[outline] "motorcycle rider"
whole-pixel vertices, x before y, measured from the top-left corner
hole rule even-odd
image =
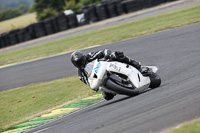
[[[74,66],[78,68],[78,71],[79,79],[83,82],[89,86],[88,78],[87,75],[84,70],[85,66],[90,62],[94,61],[96,59],[102,59],[115,61],[119,61],[119,62],[128,64],[134,67],[140,71],[141,69],[141,67],[140,62],[134,61],[136,60],[131,59],[127,56],[124,55],[122,51],[118,51],[112,52],[110,50],[106,49],[105,50],[101,50],[96,52],[92,52],[85,55],[80,51],[76,51],[71,54],[71,61]],[[111,98],[110,98],[109,93],[103,92],[103,97],[107,100],[109,100],[113,98],[114,96]],[[99,90],[95,90],[93,91],[97,91]],[[109,98],[107,98],[108,96]]]

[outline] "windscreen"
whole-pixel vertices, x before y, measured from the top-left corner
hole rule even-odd
[[[89,63],[88,63],[85,68],[85,71],[87,74],[89,78],[91,73],[92,73],[94,64],[94,61],[93,61]]]

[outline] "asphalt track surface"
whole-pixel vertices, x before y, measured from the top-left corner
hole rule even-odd
[[[83,51],[86,53],[90,51],[103,49],[107,48],[113,50],[122,50],[128,56],[140,61],[145,65],[155,65],[160,68],[158,72],[162,79],[162,84],[159,88],[146,92],[135,97],[129,97],[120,95],[115,97],[112,101],[104,101],[66,116],[57,120],[28,131],[28,132],[57,133],[65,133],[63,132],[72,133],[144,133],[159,132],[167,128],[175,126],[180,123],[200,117],[200,70],[200,23],[190,25],[176,28],[140,37],[127,40],[90,49]],[[71,73],[66,71],[66,74],[72,75],[76,70],[69,66],[66,70],[71,69]],[[61,56],[60,61],[63,59],[69,58],[70,52],[69,54]],[[65,64],[69,64],[68,60]],[[60,66],[58,62],[56,65]]]
[[[69,53],[61,55],[52,57],[45,58],[38,60],[26,63],[16,65],[2,68],[0,68],[0,91],[11,89],[35,83],[50,81],[56,79],[77,75],[77,73],[75,69],[71,64],[69,61],[70,53]],[[104,25],[103,26],[103,27],[125,22],[154,15],[165,12],[167,12],[178,9],[194,5],[200,4],[200,1],[195,1],[197,2],[193,2],[177,6],[174,6],[169,8],[158,10],[129,18]],[[112,50],[122,50],[129,56],[133,58],[136,56],[134,55],[133,57],[132,51],[130,51],[122,45],[123,46],[119,46],[113,47],[114,46],[108,47],[108,48]],[[100,49],[104,49],[106,47],[111,45],[107,45],[105,46],[92,49],[86,50],[86,52],[96,51]],[[113,45],[117,44],[121,45],[121,42],[117,42],[112,44]],[[135,52],[139,54],[136,57],[141,54],[139,50]],[[87,30],[91,31],[89,30],[94,30],[94,26],[93,28]],[[134,47],[129,50],[135,49],[135,46],[133,46]],[[102,26],[98,27],[95,28],[102,28]],[[77,34],[80,32],[77,32],[73,34]],[[36,45],[34,41],[33,45]],[[141,61],[141,58],[137,59]],[[123,41],[122,41],[123,44],[125,42]],[[137,40],[139,39],[135,39],[133,40]],[[135,44],[134,41],[133,44]],[[56,38],[51,38],[54,39]],[[140,42],[135,42],[138,43]]]

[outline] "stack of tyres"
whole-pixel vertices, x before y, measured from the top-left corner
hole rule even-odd
[[[52,20],[53,28],[55,33],[56,33],[60,31],[59,28],[57,20],[57,17],[53,17]]]
[[[108,1],[106,4],[109,16],[110,17],[114,17],[118,16],[117,8],[116,5],[116,1]]]
[[[84,24],[89,24],[90,20],[90,17],[89,6],[84,6],[82,7],[82,11],[84,14],[85,20]]]
[[[69,25],[67,17],[64,13],[60,13],[56,15],[56,18],[59,29],[59,31],[63,31],[69,29],[70,28]]]
[[[2,42],[1,33],[0,36],[0,48],[2,48]]]
[[[19,41],[17,37],[17,32],[20,30],[12,30],[14,31],[10,31],[8,34],[9,39],[10,41],[10,45],[13,45],[19,43]]]
[[[142,3],[143,1],[143,6],[144,8],[148,8],[152,6],[151,1],[153,0],[143,0]]]
[[[115,2],[117,11],[119,16],[120,15],[121,15],[125,13],[125,11],[120,0],[116,0]]]
[[[3,48],[9,46],[10,42],[9,40],[8,33],[2,33],[1,36],[1,41],[0,39],[1,43],[1,48]]]
[[[38,38],[46,35],[46,32],[44,27],[44,23],[41,21],[42,22],[35,23],[34,26],[35,34],[36,38]]]
[[[5,33],[3,33],[2,36],[4,39],[5,47],[10,46],[10,42],[9,33],[7,32]]]
[[[78,27],[78,23],[77,19],[76,14],[69,14],[71,15],[67,15],[69,26],[71,28],[73,28]]]
[[[77,19],[78,25],[79,26],[85,25],[88,24],[88,21],[86,20],[85,13],[81,10],[77,11],[75,13]]]
[[[0,33],[0,48],[6,47],[5,46],[5,45],[2,35]]]
[[[162,0],[150,0],[151,6],[152,7],[157,5],[161,3],[159,2]]]
[[[106,4],[100,4],[102,5],[97,5],[96,8],[97,13],[99,20],[103,20],[109,18],[108,12],[106,6]]]
[[[36,38],[34,27],[34,24],[32,24],[28,26],[23,30],[25,30],[24,39],[24,41],[28,41],[33,39]]]
[[[126,13],[128,13],[136,11],[142,9],[144,7],[141,1],[139,0],[128,0],[130,1],[126,1],[122,2],[123,5]]]
[[[144,8],[152,7],[160,4],[165,2],[167,0],[143,0],[144,6]]]
[[[95,22],[99,21],[99,20],[96,10],[96,5],[94,4],[90,6],[88,10],[89,11],[89,15],[90,21]]]
[[[3,48],[2,38],[0,34],[0,48]]]
[[[18,31],[17,34],[17,35],[19,42],[20,43],[25,41],[24,37],[25,33],[25,29],[22,29]]]
[[[48,18],[50,19],[47,19],[43,21],[44,23],[44,27],[47,35],[49,35],[55,33],[54,26],[53,27],[53,22],[52,18]]]

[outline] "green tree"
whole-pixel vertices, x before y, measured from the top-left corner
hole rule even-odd
[[[75,0],[66,0],[65,2],[65,6],[63,8],[66,10],[72,9],[70,10],[76,11],[80,9],[82,5],[80,3],[76,3]]]
[[[52,17],[55,12],[59,12],[63,11],[63,5],[65,4],[65,0],[35,0],[34,3],[33,7],[37,14],[37,19],[39,20],[43,20],[43,18],[48,18],[50,16]],[[49,11],[49,13],[46,12]],[[46,14],[47,16],[44,15]]]
[[[44,9],[42,13],[41,13],[37,16],[37,20],[44,20],[48,18],[54,17],[58,12],[54,9],[50,8],[45,8],[47,9]]]
[[[65,4],[65,0],[35,0],[34,3],[35,1],[34,6],[34,10],[38,13],[36,14],[40,14],[44,9],[51,8],[59,12],[63,10],[63,5]]]

